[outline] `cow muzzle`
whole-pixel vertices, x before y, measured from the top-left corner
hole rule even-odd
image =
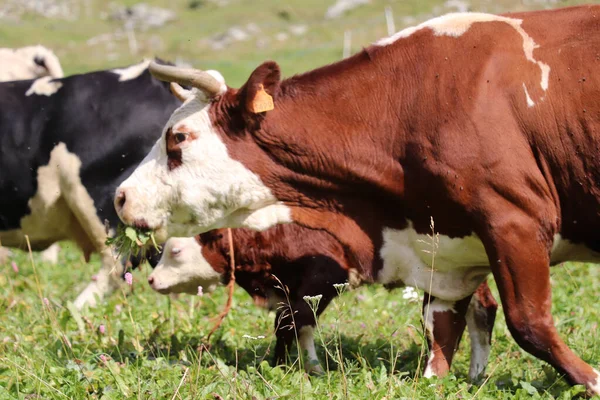
[[[115,194],[114,201],[114,207],[119,217],[126,225],[141,229],[150,229],[154,230],[158,227],[151,227],[145,218],[138,217],[133,213],[132,201],[127,200],[135,198],[135,190],[130,188],[118,188]]]

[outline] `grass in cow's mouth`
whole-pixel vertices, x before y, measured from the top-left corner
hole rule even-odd
[[[141,252],[142,256],[151,244],[153,246],[158,250],[159,248],[155,240],[153,231],[146,229],[141,229],[121,224],[120,223],[115,236],[107,238],[105,244],[114,248],[119,256],[124,255],[131,255],[138,256]]]

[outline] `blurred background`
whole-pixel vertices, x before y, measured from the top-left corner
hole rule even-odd
[[[290,0],[286,1],[274,0],[120,0],[116,1],[96,0],[0,0],[0,47],[17,47],[39,44],[49,47],[58,55],[66,75],[127,65],[139,61],[143,58],[157,56],[172,62],[221,71],[231,86],[240,86],[256,66],[264,60],[273,59],[280,63],[284,76],[304,71],[341,58],[345,54],[351,54],[392,32],[448,12],[463,11],[504,12],[559,7],[594,2],[577,0]]]

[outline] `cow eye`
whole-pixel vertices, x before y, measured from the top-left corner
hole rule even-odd
[[[175,144],[179,144],[183,142],[187,139],[187,134],[185,133],[178,132],[173,135],[173,136]]]

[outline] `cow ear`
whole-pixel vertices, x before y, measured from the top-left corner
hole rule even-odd
[[[275,108],[275,101],[279,91],[280,81],[280,69],[277,63],[273,61],[267,61],[255,69],[251,75],[243,90],[245,97],[243,104],[244,104],[247,112],[257,114],[270,111]]]
[[[184,102],[192,95],[191,90],[187,90],[178,84],[174,82],[170,82],[170,90],[174,96],[180,100],[182,102]]]

